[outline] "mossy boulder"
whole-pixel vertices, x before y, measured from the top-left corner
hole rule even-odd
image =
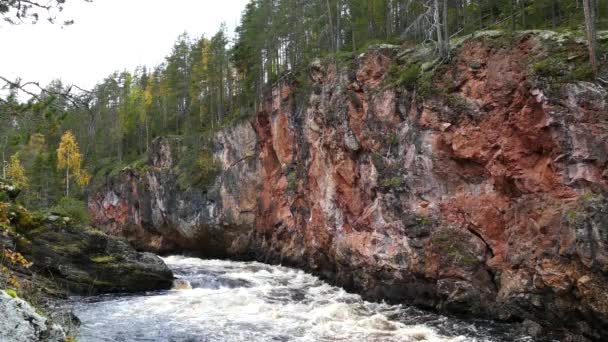
[[[19,205],[5,203],[4,213],[5,218],[3,227],[9,229],[0,241],[0,247],[12,249],[24,256],[31,266],[26,272],[41,275],[55,283],[49,288],[59,288],[69,292],[81,294],[92,294],[112,292],[135,292],[170,288],[172,284],[173,274],[159,257],[152,254],[136,252],[124,239],[109,236],[99,231],[80,225],[76,225],[72,219],[54,214],[32,213]]]
[[[58,220],[52,223],[46,222],[44,229],[39,229],[21,232],[31,242],[26,250],[20,251],[27,259],[33,262],[32,270],[36,272],[53,278],[70,291],[81,294],[91,294],[113,292],[136,292],[170,288],[173,280],[173,274],[160,258],[153,254],[136,252],[125,239],[109,236],[99,231],[90,228],[76,227],[62,220]]]

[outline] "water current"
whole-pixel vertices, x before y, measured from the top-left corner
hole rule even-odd
[[[259,263],[208,260],[179,256],[171,256],[164,259],[178,279],[178,289],[135,295],[109,295],[74,299],[70,305],[82,323],[77,341],[88,342],[144,342],[159,341],[176,342],[299,341],[303,342],[336,341],[532,341],[513,333],[513,326],[491,322],[463,320],[427,312],[408,306],[369,302],[304,272],[290,268]]]

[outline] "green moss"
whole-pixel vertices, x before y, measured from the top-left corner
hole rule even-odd
[[[379,170],[384,168],[384,164],[383,157],[378,153],[373,153],[371,157],[373,163],[377,170],[378,168]]]
[[[451,240],[450,233],[449,235],[448,231],[443,230],[434,235],[431,241],[434,245],[436,245],[440,247],[445,247]]]
[[[575,224],[579,221],[580,215],[581,217],[580,213],[574,210],[571,210],[566,213],[566,220],[571,224]]]
[[[475,258],[458,250],[453,248],[448,253],[448,255],[456,260],[457,262],[467,264],[474,264],[478,262],[479,261]]]
[[[532,71],[535,76],[553,83],[564,83],[582,81],[588,81],[593,79],[593,75],[590,64],[588,62],[586,49],[582,44],[578,44],[573,41],[568,41],[562,44],[551,44],[547,43],[545,52],[539,56],[533,57]]]
[[[220,171],[221,171],[221,164],[215,160],[212,153],[207,150],[203,150],[198,156],[194,154],[195,158],[188,157],[182,158],[180,162],[177,182],[180,189],[187,190],[193,186],[202,187],[207,187],[211,185]]]
[[[97,257],[92,257],[89,259],[93,262],[98,263],[110,263],[116,261],[116,258],[113,256],[99,256]]]
[[[5,289],[4,292],[8,295],[13,298],[17,298],[18,296],[17,297],[17,292],[15,290],[11,289]]]
[[[292,192],[294,192],[297,188],[297,175],[295,171],[292,171],[287,174],[287,178],[288,182],[287,191]]]
[[[456,95],[448,95],[444,98],[446,99],[446,104],[452,109],[458,112],[466,112],[470,110],[469,104],[466,99],[460,96]]]
[[[565,213],[564,217],[567,223],[573,226],[577,226],[582,224],[588,219],[593,216],[594,208],[602,207],[605,200],[603,195],[597,193],[589,192],[580,196],[577,201],[576,206]]]
[[[403,184],[403,178],[399,176],[396,176],[382,180],[381,185],[386,188],[397,188],[402,186]]]
[[[538,62],[534,64],[532,68],[534,73],[538,76],[545,77],[556,77],[561,76],[564,66],[559,59],[555,58],[548,58]]]
[[[17,238],[16,243],[17,251],[18,251],[23,254],[29,254],[31,251],[32,242],[27,239],[22,237],[18,237],[20,238]]]
[[[482,65],[482,62],[478,60],[473,60],[470,64],[471,69],[476,70],[477,70],[481,69]]]
[[[353,52],[349,51],[340,51],[336,53],[335,56],[337,62],[342,63],[350,62],[354,60],[354,56]]]
[[[16,210],[17,216],[17,225],[20,231],[21,230],[31,230],[36,228],[40,226],[40,221],[35,218],[26,210],[23,208],[19,208]]]
[[[579,64],[571,71],[569,75],[569,79],[572,81],[581,81],[592,80],[593,78],[593,72],[590,64],[586,63],[583,63]]]
[[[82,252],[82,248],[83,247],[78,244],[56,244],[49,246],[51,250],[52,250],[57,253],[64,255],[76,255],[81,253]]]
[[[582,205],[586,206],[603,201],[604,199],[603,195],[598,193],[589,192],[580,196],[579,201],[580,201]]]
[[[148,162],[148,158],[149,157],[145,156],[141,158],[136,160],[128,165],[128,168],[139,171],[145,171],[149,167]]]
[[[425,72],[418,78],[416,90],[417,90],[417,94],[424,98],[427,98],[431,96],[436,92],[435,88],[433,84],[433,72]]]
[[[395,146],[399,144],[399,136],[395,133],[393,132],[387,136],[386,139],[386,145],[391,146]]]
[[[425,226],[429,226],[433,223],[431,219],[425,216],[420,216],[418,217],[417,218],[417,222],[421,225]]]
[[[470,253],[469,238],[471,238],[464,233],[453,229],[446,229],[435,234],[431,240],[433,246],[439,249],[440,253],[449,257],[458,264],[470,266],[479,263],[478,259]]]
[[[48,227],[42,225],[34,229],[27,232],[27,235],[31,237],[35,237],[36,236],[44,233],[48,231]]]
[[[204,151],[200,156],[197,161],[197,165],[201,173],[201,181],[205,184],[209,184],[215,177],[220,170],[221,172],[221,165],[215,161],[212,154],[208,151]]]
[[[411,64],[405,68],[401,68],[398,72],[398,77],[395,83],[395,85],[399,86],[403,86],[407,88],[412,89],[417,85],[417,81],[421,74],[421,66],[418,62],[417,63]]]

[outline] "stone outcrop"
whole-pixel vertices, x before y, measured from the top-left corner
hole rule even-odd
[[[54,214],[30,213],[26,208],[14,203],[0,202],[0,283],[15,289],[27,299],[28,296],[44,305],[54,297],[63,297],[73,293],[85,295],[113,292],[137,292],[171,288],[174,278],[171,271],[157,255],[138,252],[123,238],[108,235],[98,230],[74,222],[71,218]]]
[[[384,46],[370,50],[346,66],[320,62],[311,64],[309,91],[304,99],[297,83],[286,81],[276,86],[254,119],[215,134],[213,150],[222,170],[210,186],[177,191],[175,163],[181,152],[170,139],[157,139],[150,167],[143,170],[126,170],[93,193],[88,204],[96,222],[113,234],[125,236],[141,249],[164,252],[187,249],[204,255],[254,259],[300,266],[370,298],[411,303],[440,311],[524,322],[530,327],[568,330],[593,341],[608,336],[608,199],[608,111],[606,90],[595,84],[572,80],[559,82],[535,76],[535,63],[552,53],[547,46],[557,45],[568,53],[563,59],[575,63],[584,46],[572,41],[558,42],[541,35],[526,34],[510,39],[472,39],[464,42],[448,65],[429,65],[420,52]],[[397,85],[391,82],[393,64],[422,64],[422,69],[435,68],[433,75]]]
[[[135,251],[125,239],[107,235],[100,231],[70,224],[55,216],[45,217],[43,223],[38,227],[17,226],[21,237],[16,244],[19,252],[32,264],[27,271],[52,279],[60,288],[72,293],[87,295],[116,292],[139,292],[171,288],[173,281],[173,275],[171,271],[158,256],[150,253]],[[17,218],[25,213],[16,212]]]
[[[73,222],[72,218],[55,214],[32,213],[14,201],[19,192],[18,188],[4,181],[0,181],[0,264],[0,288],[7,288],[0,292],[0,342],[36,341],[59,342],[67,341],[66,333],[79,324],[78,319],[62,305],[56,305],[58,300],[74,294],[85,295],[114,292],[139,292],[171,288],[174,278],[172,272],[159,257],[153,254],[137,252],[125,239],[108,235],[98,230]],[[39,314],[34,307],[49,315],[50,319]],[[7,199],[13,202],[3,202]]]
[[[60,326],[50,323],[47,319],[40,315],[26,302],[18,298],[13,298],[0,289],[0,315],[3,319],[0,319],[0,341],[7,342],[32,342],[36,341],[45,342],[64,342],[67,337]]]

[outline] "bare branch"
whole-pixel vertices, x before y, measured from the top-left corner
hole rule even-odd
[[[77,89],[82,92],[90,95],[92,92],[74,85],[69,85],[66,91],[58,92],[43,87],[37,82],[29,82],[23,83],[19,80],[11,81],[5,77],[0,75],[0,79],[7,85],[9,89],[16,89],[30,96],[38,101],[41,101],[41,95],[47,95],[62,98],[71,103],[74,107],[89,108],[89,101],[78,95],[71,92],[73,88]],[[40,91],[37,93],[27,89],[28,86],[34,86]],[[0,98],[2,101],[6,103],[6,101]]]
[[[46,20],[54,24],[56,20],[56,14],[63,11],[63,5],[65,4],[65,0],[49,0],[45,1],[29,0],[0,0],[0,14],[3,20],[11,25],[18,25],[30,20],[32,24],[37,23],[40,18],[42,13],[46,13]],[[71,25],[74,20],[64,20],[62,25]],[[80,0],[87,2],[92,2],[92,0]]]

